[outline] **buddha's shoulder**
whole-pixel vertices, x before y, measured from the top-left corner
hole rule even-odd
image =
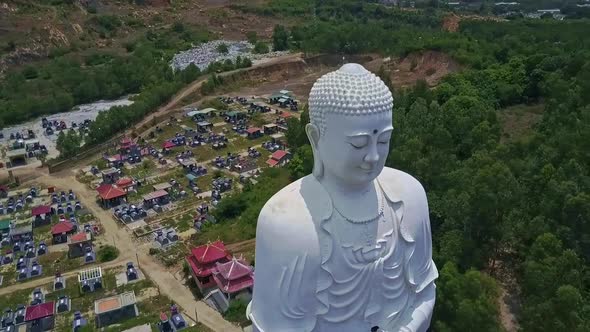
[[[385,167],[379,176],[379,181],[384,186],[386,191],[391,191],[390,193],[400,197],[402,199],[425,199],[426,197],[425,191],[423,185],[413,176],[407,173],[397,169]]]
[[[260,213],[258,223],[258,230],[271,229],[279,228],[284,231],[289,230],[306,231],[315,232],[315,228],[310,207],[310,202],[318,203],[325,199],[321,187],[316,187],[320,184],[314,179],[310,175],[293,182],[282,189],[271,197],[265,204]]]

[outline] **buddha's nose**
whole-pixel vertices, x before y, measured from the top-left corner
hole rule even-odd
[[[378,153],[376,145],[372,144],[369,149],[368,153],[365,155],[364,160],[364,161],[368,163],[373,164],[379,161],[379,153]]]

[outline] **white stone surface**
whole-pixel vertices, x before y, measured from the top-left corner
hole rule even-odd
[[[173,58],[171,62],[171,67],[175,70],[183,70],[193,62],[200,70],[205,70],[211,63],[228,59],[235,61],[238,56],[249,58],[255,65],[259,62],[263,62],[268,59],[284,55],[289,53],[288,51],[272,52],[264,54],[258,54],[252,53],[254,46],[250,43],[246,41],[215,40],[210,42],[204,43],[188,50],[177,53]],[[218,45],[225,44],[228,48],[228,54],[223,54],[217,51]]]
[[[313,173],[287,186],[269,200],[260,213],[256,237],[256,269],[253,299],[248,308],[248,317],[253,321],[253,331],[339,332],[343,331],[368,332],[377,327],[382,331],[426,331],[429,325],[435,300],[435,280],[439,275],[433,261],[428,205],[424,189],[417,180],[402,171],[385,167],[392,131],[392,95],[382,81],[358,64],[346,64],[338,71],[326,74],[317,81],[310,94],[310,123],[306,128],[313,150],[315,163]]]
[[[128,95],[116,100],[102,100],[87,104],[81,104],[73,107],[71,111],[44,116],[50,121],[65,121],[69,129],[72,122],[81,123],[88,119],[95,120],[100,112],[106,111],[115,106],[127,106],[134,103],[130,99],[133,95]],[[1,130],[4,134],[4,138],[0,140],[0,145],[4,145],[12,142],[9,138],[11,133],[25,132],[29,129],[33,130],[40,144],[45,145],[48,150],[48,158],[58,157],[59,153],[56,148],[56,143],[59,132],[57,132],[52,135],[46,135],[44,128],[42,128],[42,116],[35,119],[22,124],[7,127]]]

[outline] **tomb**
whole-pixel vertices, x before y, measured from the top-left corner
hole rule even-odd
[[[134,292],[130,291],[110,297],[96,300],[94,304],[94,308],[96,322],[96,326],[100,328],[128,319],[138,316],[139,312],[136,303],[136,298]]]
[[[79,272],[78,279],[81,290],[83,293],[94,292],[95,290],[103,288],[102,271],[101,267],[92,268]]]

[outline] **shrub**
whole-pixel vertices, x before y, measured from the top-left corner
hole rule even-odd
[[[219,53],[226,54],[229,52],[228,46],[224,43],[217,45],[217,50]]]
[[[115,247],[111,245],[107,245],[100,247],[97,253],[99,262],[106,262],[114,260],[118,257],[119,253],[119,250]]]
[[[264,54],[269,52],[269,46],[265,43],[261,41],[259,41],[255,44],[253,52],[259,54]]]
[[[184,32],[185,28],[182,22],[175,22],[172,28],[173,31],[179,33],[180,33]]]
[[[228,321],[240,323],[246,321],[246,315],[247,303],[243,301],[238,299],[239,300],[232,300],[227,311],[223,315]]]

